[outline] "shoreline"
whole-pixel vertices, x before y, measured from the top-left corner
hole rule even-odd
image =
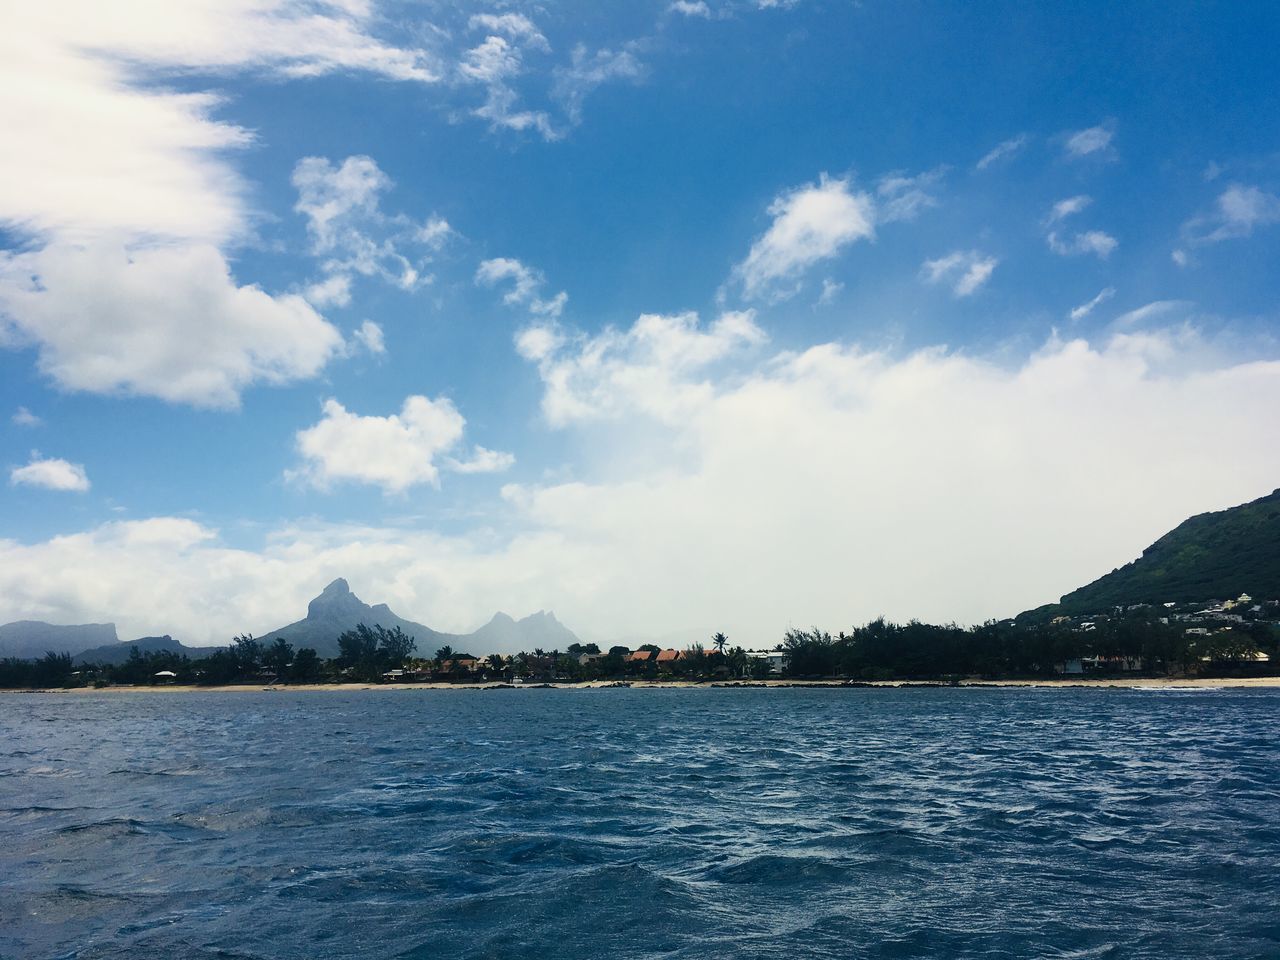
[[[692,682],[686,681],[632,681],[624,689],[865,689],[996,688],[1055,689],[1280,689],[1280,676],[1237,678],[1166,678],[1026,680],[900,681],[777,680]],[[336,683],[265,685],[246,684],[213,686],[183,685],[116,685],[96,688],[92,687],[0,690],[0,694],[45,694],[82,695],[136,693],[161,694],[210,693],[400,691],[445,692],[499,690],[585,690],[620,689],[616,681],[585,681],[568,683],[534,683],[515,685],[503,682],[481,683]]]

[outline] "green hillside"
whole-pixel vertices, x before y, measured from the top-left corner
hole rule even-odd
[[[1063,597],[1057,609],[1066,614],[1086,614],[1124,605],[1173,601],[1186,602],[1232,599],[1244,592],[1259,600],[1280,599],[1280,489],[1265,497],[1227,510],[1197,515],[1185,521],[1144,551],[1140,558]]]

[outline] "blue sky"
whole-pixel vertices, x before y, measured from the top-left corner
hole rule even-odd
[[[500,607],[517,616],[548,607],[585,636],[676,636],[723,628],[750,646],[770,643],[791,622],[841,627],[882,613],[971,622],[1047,601],[1127,560],[1184,516],[1259,496],[1279,485],[1277,315],[1280,191],[1278,15],[1265,4],[983,4],[714,0],[698,3],[408,3],[212,0],[168,8],[62,3],[5,13],[6,145],[0,156],[0,456],[9,479],[0,496],[0,619],[117,620],[124,635],[163,631],[200,644],[291,620],[329,578],[346,575],[360,595],[443,629],[469,629]]]

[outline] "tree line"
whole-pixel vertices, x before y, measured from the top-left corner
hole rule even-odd
[[[762,679],[771,675],[768,663],[717,633],[708,644],[688,647],[676,659],[656,660],[661,648],[648,643],[638,649],[651,652],[647,659],[636,659],[627,647],[615,646],[603,651],[593,643],[479,659],[445,645],[430,658],[416,658],[416,640],[399,629],[361,624],[337,637],[338,657],[325,660],[312,648],[296,649],[281,637],[266,645],[248,633],[234,638],[231,644],[197,660],[170,652],[141,652],[134,646],[124,663],[75,665],[70,654],[49,653],[37,660],[0,659],[0,688],[46,688],[85,685],[172,683],[206,685],[253,683],[377,682],[388,678],[449,681],[522,680],[549,681],[685,679]],[[1258,654],[1267,654],[1271,664],[1280,664],[1280,626],[1261,619],[1194,635],[1184,625],[1137,613],[1099,618],[1088,625],[1007,620],[966,627],[878,619],[835,635],[820,629],[788,630],[775,649],[782,654],[784,677],[871,680],[961,678],[1030,678],[1054,676],[1068,663],[1091,658],[1099,665],[1125,660],[1157,674],[1249,668],[1267,670]]]

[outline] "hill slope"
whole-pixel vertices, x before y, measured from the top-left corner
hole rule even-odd
[[[1148,547],[1140,558],[1087,585],[1063,596],[1057,608],[1067,614],[1086,614],[1124,605],[1173,601],[1185,602],[1230,599],[1244,593],[1263,600],[1280,599],[1280,489],[1262,498],[1230,509],[1193,516]]]
[[[136,647],[140,653],[157,653],[162,652],[185,655],[194,660],[209,656],[217,647],[188,647],[167,635],[162,636],[144,637],[131,641],[110,643],[84,650],[74,656],[74,661],[77,666],[87,664],[104,664],[117,665],[125,663],[129,658],[131,650]]]

